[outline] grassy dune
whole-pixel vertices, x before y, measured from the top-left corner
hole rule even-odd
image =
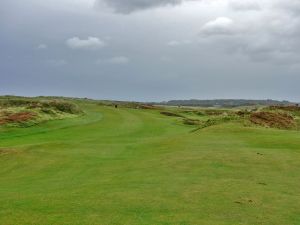
[[[80,105],[86,114],[73,118],[44,122],[28,128],[20,128],[12,127],[0,128],[0,225],[80,225],[84,224],[117,225],[285,225],[300,224],[300,131],[271,129],[253,126],[248,127],[236,121],[218,124],[192,132],[196,127],[182,124],[182,118],[164,116],[158,110],[144,109],[116,108],[82,101]]]

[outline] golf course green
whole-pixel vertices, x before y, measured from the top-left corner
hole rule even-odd
[[[76,117],[46,121],[26,128],[14,127],[0,127],[0,225],[300,225],[300,132],[296,130],[287,130],[244,125],[234,120],[195,130],[195,126],[183,124],[180,117],[162,115],[158,109],[139,109],[109,106],[83,101],[77,103],[85,113]]]

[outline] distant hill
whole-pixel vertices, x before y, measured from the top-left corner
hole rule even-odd
[[[173,100],[165,102],[157,103],[155,104],[174,106],[187,106],[208,107],[232,107],[249,106],[262,105],[260,106],[285,105],[294,105],[297,103],[293,103],[288,101],[280,101],[268,99],[266,100],[255,100],[235,99],[225,99],[205,100],[200,100],[192,99],[190,100]]]

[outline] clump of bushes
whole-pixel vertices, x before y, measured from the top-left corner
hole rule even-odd
[[[41,110],[40,111],[45,114],[51,115],[55,115],[55,111],[49,108],[41,108]]]
[[[206,109],[208,110],[204,110],[205,115],[213,116],[217,116],[222,115],[225,113],[227,113],[227,111],[225,110],[211,109]]]
[[[235,116],[223,116],[219,117],[211,118],[205,121],[201,121],[199,120],[193,125],[198,125],[198,128],[194,129],[192,132],[198,131],[198,130],[206,128],[212,126],[233,121],[239,121],[239,117]]]
[[[82,113],[82,111],[76,104],[64,101],[50,101],[48,102],[42,102],[42,109],[47,111],[47,109],[51,108],[58,111],[71,114],[78,114]],[[49,109],[48,112],[50,112]]]
[[[67,117],[72,117],[75,115],[82,114],[83,112],[75,103],[62,100],[41,99],[33,98],[29,98],[15,97],[17,98],[10,97],[6,98],[2,97],[0,100],[0,125],[11,126],[26,127],[31,126],[40,122],[55,119],[59,119]]]
[[[30,105],[34,103],[34,101],[25,99],[12,99],[8,98],[10,99],[1,99],[0,102],[0,106],[5,107],[19,107],[26,106]]]
[[[189,119],[187,118],[183,120],[183,123],[186,125],[199,125],[200,121],[196,119]]]
[[[161,108],[150,104],[141,104],[137,107],[140,109],[159,109]]]
[[[181,115],[176,113],[165,111],[161,111],[163,112],[159,112],[163,115],[173,117],[185,117]]]
[[[294,117],[286,113],[274,112],[263,111],[259,112],[256,112],[251,114],[250,119],[251,122],[257,125],[268,127],[283,129],[287,129],[292,128],[296,126],[296,122],[294,119]]]
[[[42,112],[49,113],[50,113],[51,109],[57,111],[64,112],[62,113],[77,114],[82,113],[82,111],[76,104],[69,102],[61,100],[36,100],[28,99],[24,98],[24,99],[19,98],[13,99],[15,98],[10,98],[6,99],[1,99],[0,102],[0,106],[5,108],[10,107],[25,107],[28,109],[35,109],[40,108]]]
[[[237,115],[241,117],[244,117],[251,114],[251,112],[247,110],[239,110],[241,111],[237,111],[236,114]]]
[[[205,116],[206,115],[205,112],[201,111],[196,111],[195,114],[199,116]]]
[[[206,121],[201,121],[198,125],[200,126],[195,129],[191,131],[194,132],[195,132],[201,129],[203,129],[207,127],[214,126],[212,125],[217,125],[219,122],[215,120],[209,119]]]

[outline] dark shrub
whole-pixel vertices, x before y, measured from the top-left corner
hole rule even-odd
[[[82,113],[82,111],[76,104],[64,101],[52,101],[48,102],[44,102],[43,105],[43,109],[45,106],[45,108],[49,107],[54,109],[65,113],[76,114]]]
[[[189,125],[199,125],[200,121],[199,120],[191,119],[184,119],[183,122],[184,124]]]
[[[168,112],[164,111],[165,112],[160,112],[162,115],[176,117],[185,117],[183,116],[172,112]]]

